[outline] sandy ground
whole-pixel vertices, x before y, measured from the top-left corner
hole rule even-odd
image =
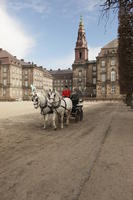
[[[132,157],[133,153],[133,111],[120,103],[105,103],[107,102],[84,103],[84,118],[82,122],[75,123],[73,119],[70,120],[70,125],[62,130],[60,129],[59,124],[56,132],[50,127],[46,130],[42,130],[43,124],[43,118],[40,114],[40,110],[34,110],[32,102],[18,102],[6,103],[2,102],[0,105],[0,200],[133,200],[133,161]]]
[[[13,116],[18,116],[27,114],[32,113],[38,113],[38,110],[37,110],[33,108],[33,103],[31,101],[27,101],[21,102],[23,101],[20,101],[16,102],[0,102],[0,119],[2,119],[7,118]]]
[[[0,119],[2,119],[15,116],[25,115],[31,113],[39,113],[39,110],[34,109],[32,101],[19,101],[17,102],[0,102]],[[95,105],[99,104],[103,104],[102,100],[101,102],[83,102],[83,104],[84,108],[89,107],[95,106]]]

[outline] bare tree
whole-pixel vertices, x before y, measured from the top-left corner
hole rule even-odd
[[[119,76],[120,90],[121,94],[128,94],[130,97],[133,92],[133,0],[106,0],[102,6],[103,6],[103,13],[106,15],[111,8],[114,12],[117,11],[118,11],[118,19],[119,23],[118,32],[118,48],[119,68]]]

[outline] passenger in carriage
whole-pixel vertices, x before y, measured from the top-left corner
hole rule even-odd
[[[63,91],[62,92],[62,97],[66,97],[70,98],[71,93],[70,90],[66,84],[65,87]]]
[[[76,106],[79,102],[79,98],[80,98],[82,94],[81,95],[81,91],[80,91],[76,88],[75,87],[72,93],[70,98],[71,98],[73,105],[73,107],[77,107]]]

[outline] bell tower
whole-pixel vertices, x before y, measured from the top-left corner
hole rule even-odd
[[[85,33],[84,25],[82,16],[81,15],[80,20],[78,32],[78,35],[76,44],[75,53],[75,59],[74,63],[83,63],[87,61],[88,61],[88,50],[86,38]]]

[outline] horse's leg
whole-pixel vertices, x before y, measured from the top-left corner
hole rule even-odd
[[[69,123],[69,113],[67,111],[66,116],[66,125],[70,124]]]
[[[56,124],[56,113],[54,111],[53,116],[53,125],[55,131],[57,129]]]
[[[63,130],[63,122],[64,116],[64,112],[62,112],[61,115],[61,127]]]
[[[44,115],[44,124],[43,128],[46,129],[46,120],[45,122],[46,115]]]
[[[48,114],[47,114],[45,115],[44,116],[44,129],[46,129],[46,127],[48,119]]]
[[[66,125],[69,125],[70,111],[69,110],[66,114]]]

